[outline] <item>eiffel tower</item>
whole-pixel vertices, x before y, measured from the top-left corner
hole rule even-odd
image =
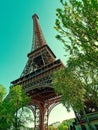
[[[31,104],[32,104],[31,107],[30,107],[33,112],[34,116],[34,130],[48,130],[48,121],[49,115],[51,111],[60,101],[61,97],[56,95],[53,88],[52,81],[52,73],[57,70],[64,66],[60,59],[56,60],[56,56],[55,55],[47,44],[46,42],[39,23],[39,18],[36,13],[32,16],[33,22],[33,36],[31,52],[27,54],[28,59],[27,63],[20,77],[20,78],[17,79],[11,82],[12,85],[18,85],[16,84],[22,85],[23,88],[26,92],[31,98],[32,99]]]

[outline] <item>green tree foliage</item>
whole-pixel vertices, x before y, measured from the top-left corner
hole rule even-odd
[[[56,27],[55,27],[59,33],[61,35],[57,35],[57,38],[63,42],[68,50],[70,50],[70,52],[71,56],[80,54],[84,56],[88,62],[89,60],[90,62],[89,64],[98,66],[98,61],[96,60],[98,57],[97,53],[98,51],[98,0],[69,0],[69,2],[68,2],[65,0],[60,0],[63,7],[61,8],[63,9],[58,8],[57,11]],[[66,43],[66,38],[68,38],[68,40]]]
[[[5,87],[3,87],[0,83],[0,104],[2,102],[5,95],[6,95],[6,91]]]
[[[65,46],[66,54],[68,56],[68,60],[66,66],[66,68],[55,73],[53,79],[54,87],[58,93],[62,94],[63,102],[64,105],[68,107],[71,105],[74,109],[78,111],[82,110],[87,120],[88,124],[89,124],[85,111],[86,103],[89,102],[91,106],[93,104],[95,110],[96,106],[98,109],[98,0],[70,0],[68,1],[64,0],[60,0],[62,7],[57,9],[57,16],[55,29],[57,30],[59,34],[55,37],[58,39],[62,42],[63,42]]]
[[[53,74],[53,83],[54,89],[55,89],[57,94],[61,94],[62,96],[62,102],[67,109],[68,111],[71,107],[75,110],[80,111],[83,107],[84,109],[85,91],[85,87],[83,83],[79,78],[80,77],[76,77],[78,76],[72,73],[74,72],[72,72],[67,68],[63,68],[65,69],[59,69],[61,70],[57,71]]]
[[[56,24],[55,28],[59,33],[56,37],[64,43],[67,54],[69,58],[67,62],[67,69],[71,71],[76,77],[79,77],[79,79],[85,87],[86,92],[85,95],[85,100],[93,102],[97,107],[98,105],[98,0],[69,0],[68,2],[65,0],[60,0],[61,4],[62,4],[62,8],[59,8],[58,7],[56,16],[57,14]],[[61,88],[64,89],[66,88]]]
[[[7,97],[1,102],[0,107],[0,129],[2,130],[6,130],[11,128],[12,126],[13,130],[17,130],[21,127],[20,126],[24,125],[21,119],[20,118],[22,114],[23,111],[22,110],[20,114],[18,114],[18,110],[21,108],[23,110],[23,107],[28,105],[30,100],[29,98],[24,91],[23,92],[22,86],[18,85],[16,86],[14,86],[10,88],[10,91]]]
[[[60,124],[57,129],[58,130],[68,130],[68,126],[63,124]]]
[[[74,119],[68,119],[70,120],[65,120],[58,126],[57,130],[69,130],[70,124],[71,126],[74,121]]]
[[[56,122],[49,126],[48,129],[51,130],[69,130],[69,126],[73,124],[74,120],[75,119],[70,119],[62,121],[59,125],[56,125]]]
[[[51,125],[47,128],[50,130],[57,130],[57,128]]]
[[[18,85],[16,86],[11,87],[9,95],[10,96],[9,99],[10,99],[9,102],[11,104],[13,104],[13,109],[12,107],[11,113],[12,111],[14,116],[12,117],[14,118],[13,121],[13,126],[15,130],[16,128],[16,130],[20,128],[18,127],[25,125],[22,123],[24,123],[21,119],[22,113],[25,112],[23,111],[27,109],[23,109],[23,107],[28,105],[30,100],[29,98],[24,91],[23,92],[22,86]],[[21,108],[20,114],[18,114],[18,110]],[[14,112],[13,110],[14,107]]]

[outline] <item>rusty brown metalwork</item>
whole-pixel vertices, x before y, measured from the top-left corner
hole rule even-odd
[[[60,102],[61,97],[56,95],[56,94],[54,91],[52,83],[52,73],[64,66],[60,59],[56,60],[56,56],[55,55],[50,48],[46,43],[45,39],[40,26],[39,24],[38,17],[35,13],[32,17],[33,21],[33,45],[31,51],[27,56],[28,56],[28,60],[26,65],[20,77],[20,78],[17,79],[11,82],[14,86],[15,85],[19,84],[23,86],[23,88],[31,98],[32,99],[31,104],[33,105],[32,110],[34,114],[34,130],[48,130],[48,122],[49,114],[53,108],[54,106]]]

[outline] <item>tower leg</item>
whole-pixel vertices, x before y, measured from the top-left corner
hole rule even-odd
[[[48,107],[47,109],[46,104],[41,104],[37,106],[35,106],[34,115],[34,130],[48,130]]]
[[[40,130],[40,110],[37,105],[36,107],[35,105],[34,118],[34,130]]]
[[[39,130],[48,130],[48,109],[46,103],[45,104],[41,104],[40,110],[41,114],[40,120],[41,118],[40,123],[40,127],[41,129]]]

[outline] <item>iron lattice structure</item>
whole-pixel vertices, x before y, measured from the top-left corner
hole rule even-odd
[[[60,102],[61,97],[56,95],[53,88],[52,83],[52,73],[57,70],[64,66],[60,59],[56,60],[56,56],[55,55],[50,48],[46,43],[45,39],[42,32],[38,19],[39,19],[37,15],[35,13],[32,17],[33,21],[33,42],[31,52],[26,56],[28,56],[28,60],[26,65],[20,77],[20,78],[17,79],[11,82],[14,85],[20,84],[27,93],[31,98],[32,99],[31,104],[32,104],[31,108],[34,114],[34,130],[48,130],[48,119],[50,111],[52,110],[54,106]]]

